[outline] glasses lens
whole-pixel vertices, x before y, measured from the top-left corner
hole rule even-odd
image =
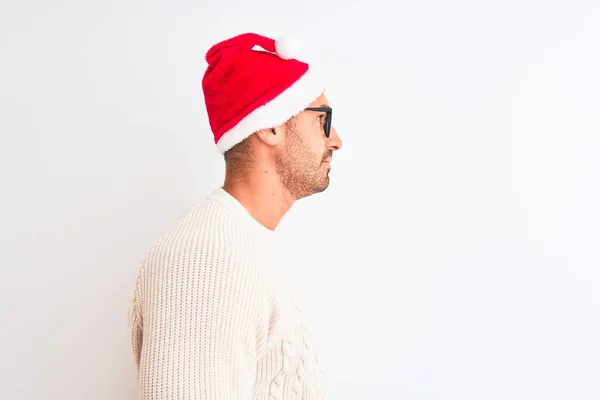
[[[331,124],[332,113],[332,109],[328,107],[327,108],[323,107],[307,107],[305,110],[315,111],[326,112],[326,117],[325,115],[326,120],[324,124],[324,129],[326,137],[329,138],[330,134]]]

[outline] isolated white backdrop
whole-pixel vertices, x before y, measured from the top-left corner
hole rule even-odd
[[[600,132],[600,4],[595,1],[421,1],[417,2],[285,1],[57,1],[2,2],[0,30],[0,92],[2,252],[0,358],[1,399],[135,399],[135,380],[126,322],[126,312],[141,259],[152,244],[192,204],[223,182],[223,162],[214,148],[205,113],[201,87],[205,51],[214,42],[248,30],[269,35],[296,34],[303,43],[303,58],[322,65],[331,76],[328,94],[334,108],[334,123],[346,145],[335,157],[328,192],[300,201],[279,227],[289,249],[297,252],[298,270],[326,348],[336,399],[426,399],[461,400],[600,399],[600,250],[599,176]]]

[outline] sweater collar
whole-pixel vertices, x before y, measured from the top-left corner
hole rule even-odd
[[[274,230],[270,229],[266,227],[256,220],[240,202],[222,187],[218,187],[209,197],[219,201],[226,205],[237,213],[247,221],[251,225],[255,227],[260,233],[271,237],[275,237],[278,233]]]

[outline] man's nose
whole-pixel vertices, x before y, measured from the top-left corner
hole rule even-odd
[[[335,151],[340,150],[342,147],[343,143],[338,134],[336,129],[332,126],[331,128],[330,135],[327,141],[327,147],[332,150]]]

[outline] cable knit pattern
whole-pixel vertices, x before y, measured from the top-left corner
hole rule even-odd
[[[198,399],[209,400],[317,400],[329,399],[330,385],[314,344],[302,306],[300,288],[283,275],[280,268],[285,259],[279,251],[276,233],[259,224],[238,201],[219,187],[205,199],[193,206],[149,251],[141,266],[128,316],[133,352],[137,370],[139,395],[142,400]]]

